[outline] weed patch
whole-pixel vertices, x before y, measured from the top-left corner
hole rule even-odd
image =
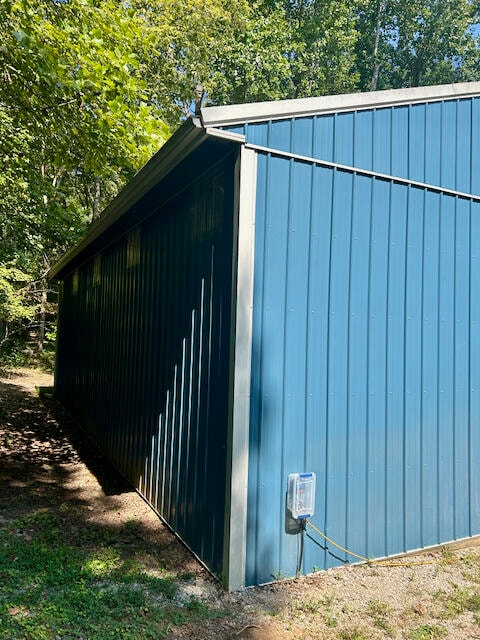
[[[451,592],[440,591],[434,594],[434,601],[437,605],[438,609],[437,616],[443,618],[452,618],[467,612],[472,612],[477,620],[480,614],[480,593],[478,589],[460,588],[454,584]]]
[[[328,596],[321,598],[309,598],[296,602],[293,609],[294,615],[299,614],[304,614],[308,616],[314,615],[318,615],[322,617],[324,622],[327,627],[337,627],[338,622],[333,612],[334,596]]]
[[[355,626],[340,630],[338,636],[339,640],[371,640],[371,633],[367,630],[357,626]]]
[[[383,601],[373,599],[368,603],[367,612],[371,616],[374,626],[384,632],[387,637],[395,637],[395,628],[389,623],[389,618],[392,613],[392,609]]]
[[[438,640],[447,636],[447,629],[442,626],[434,624],[426,624],[410,631],[408,636],[409,640]]]

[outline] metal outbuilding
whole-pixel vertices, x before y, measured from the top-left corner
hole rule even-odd
[[[114,200],[84,238],[53,267],[50,276],[61,280],[55,393],[64,406],[177,535],[230,590],[262,583],[300,571],[311,572],[355,559],[320,539],[306,539],[303,557],[299,559],[300,536],[286,509],[287,478],[293,473],[314,472],[317,480],[312,524],[342,546],[364,557],[384,557],[480,535],[480,112],[480,82],[202,109],[200,118],[189,119]]]

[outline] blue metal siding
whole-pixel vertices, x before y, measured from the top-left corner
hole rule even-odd
[[[480,153],[477,142],[480,134],[480,98],[456,99],[432,103],[378,108],[311,117],[293,118],[275,121],[255,123],[232,127],[233,131],[246,135],[247,142],[328,161],[436,185],[469,193],[480,193]]]
[[[298,537],[284,533],[285,493],[288,473],[315,470],[317,481],[315,524],[342,545],[367,557],[389,555],[480,533],[479,471],[473,460],[480,441],[479,389],[480,379],[478,324],[480,320],[480,203],[286,158],[259,154],[256,225],[247,558],[247,585],[269,581],[279,572],[295,575]],[[304,571],[336,565],[352,559],[332,547],[324,550],[307,539]],[[295,146],[312,139],[312,123],[309,118],[295,133]],[[380,163],[392,158],[391,147],[372,144],[371,151]],[[272,123],[269,144],[279,144],[288,132]],[[356,131],[351,114],[344,126],[341,148]],[[433,123],[446,106],[439,103],[431,117]],[[368,132],[374,115],[362,114]],[[392,119],[392,110],[385,110],[385,124]],[[403,108],[404,123],[410,108]]]
[[[139,206],[154,214],[65,279],[60,312],[56,388],[59,399],[134,486],[213,572],[222,572],[230,357],[230,328],[233,240],[233,189],[235,154],[230,154],[211,168],[203,171],[185,185],[186,171],[179,176],[181,190],[166,200],[161,186]],[[75,293],[72,282],[78,278],[79,290]]]

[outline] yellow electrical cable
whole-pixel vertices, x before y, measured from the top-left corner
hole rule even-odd
[[[369,564],[391,567],[407,567],[421,565],[433,564],[433,561],[421,561],[408,563],[404,563],[371,559],[365,557],[350,551],[335,542],[331,539],[314,525],[307,519],[307,524],[317,533],[328,542],[337,548],[352,556],[357,558]]]
[[[334,546],[350,555],[366,562],[371,562],[368,558],[362,556],[355,553],[351,552],[345,548],[340,545],[336,543],[314,525],[307,519],[307,524],[327,541]]]

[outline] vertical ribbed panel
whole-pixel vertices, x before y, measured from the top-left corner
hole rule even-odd
[[[285,119],[276,121],[249,124],[232,128],[235,132],[245,134],[248,142],[359,168],[374,171],[470,193],[480,193],[480,152],[478,146],[480,131],[480,98],[446,100],[432,103],[386,107],[318,116]]]
[[[279,573],[295,575],[298,538],[284,533],[285,495],[288,473],[313,470],[317,475],[316,511],[312,522],[340,544],[364,556],[385,556],[480,533],[480,477],[474,460],[480,441],[479,423],[480,203],[386,181],[263,154],[259,155],[256,227],[247,563],[247,585],[269,581]],[[333,547],[325,550],[306,539],[304,571],[335,566],[348,558]],[[294,138],[309,140],[308,120]],[[350,119],[342,145],[356,130]],[[271,126],[270,144],[279,144]],[[275,129],[280,139],[287,134],[281,128]],[[377,156],[385,155],[378,144]]]
[[[60,313],[56,385],[58,398],[127,478],[213,572],[222,571],[229,377],[234,155],[230,154],[212,168],[201,173],[160,208],[151,195],[144,213],[157,212],[65,279]],[[78,291],[72,286],[78,278]]]

